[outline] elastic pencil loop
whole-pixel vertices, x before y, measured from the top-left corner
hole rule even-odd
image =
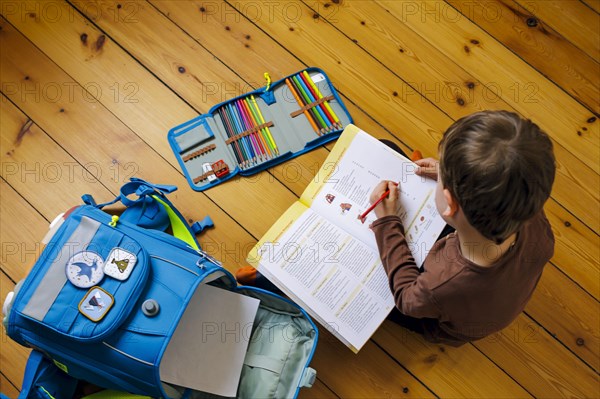
[[[270,76],[268,72],[265,72],[264,75],[263,75],[266,81],[266,86],[265,91],[269,91],[272,81]]]
[[[208,177],[215,174],[214,171],[211,170],[211,171],[205,173],[193,179],[194,184],[198,184],[198,183],[207,179],[208,179]]]
[[[335,97],[332,95],[328,95],[330,96],[320,98],[315,101],[310,103],[291,113],[290,114],[291,117],[294,118],[304,113],[304,111],[317,106],[324,102],[333,100]]]
[[[216,144],[211,144],[198,150],[192,153],[187,155],[184,157],[182,157],[183,161],[186,162],[192,159],[205,154],[206,153],[216,148]]]
[[[225,142],[227,145],[231,144],[235,141],[239,140],[242,138],[254,133],[258,132],[258,131],[267,127],[273,127],[274,123],[271,121],[264,123],[247,130],[243,131],[243,132],[233,136],[229,137]]]

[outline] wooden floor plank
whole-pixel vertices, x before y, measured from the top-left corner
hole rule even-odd
[[[535,397],[542,398],[573,397],[589,398],[598,397],[600,390],[598,383],[598,375],[588,367],[582,366],[581,361],[561,345],[555,345],[552,338],[547,334],[543,333],[537,324],[523,315],[514,321],[511,326],[499,333],[473,344],[485,354],[491,355],[496,363],[515,379]]]
[[[584,4],[589,7],[589,8],[597,13],[600,13],[600,0],[580,0],[580,2]]]
[[[0,374],[0,392],[1,392],[11,399],[17,399],[18,396],[20,392],[17,389],[3,374]]]
[[[57,193],[57,197],[65,196],[62,201],[47,201],[47,190],[55,184],[60,188],[60,182],[54,179],[49,180],[41,173],[42,168],[36,170],[35,165],[61,161],[68,158],[50,158],[45,155],[42,146],[39,151],[31,150],[32,159],[23,155],[23,149],[31,147],[30,143],[30,137],[23,137],[21,143],[17,146],[6,143],[8,137],[14,138],[19,130],[18,125],[27,118],[2,96],[2,105],[0,112],[2,123],[0,130],[2,149],[2,164],[3,194],[9,196],[2,201],[2,213],[3,219],[11,222],[0,223],[0,232],[2,243],[2,265],[5,272],[15,281],[23,279],[32,265],[39,256],[42,250],[40,242],[47,230],[47,225],[54,217],[67,209],[61,207],[65,203],[78,200],[62,193]],[[48,156],[56,156],[60,154],[39,128],[35,125],[31,125],[29,134],[34,135],[45,143]],[[13,190],[22,189],[30,200],[38,198],[39,209],[35,209]],[[28,223],[19,223],[19,227],[15,228],[14,223],[19,220],[19,214],[27,215]],[[69,183],[64,179],[63,183],[68,187]],[[10,154],[10,158],[4,158],[6,154]],[[44,201],[54,203],[45,205]]]
[[[591,58],[583,51],[564,38],[562,34],[554,29],[542,19],[511,1],[491,1],[479,6],[475,5],[471,2],[460,0],[448,0],[447,3],[451,5],[465,17],[475,22],[489,34],[541,73],[561,87],[565,88],[571,95],[595,113],[600,112],[599,92],[600,86],[600,74],[598,74],[598,59]]]
[[[600,265],[598,261],[600,257],[600,241],[598,234],[579,222],[568,212],[555,201],[550,200],[545,206],[545,212],[551,224],[555,238],[555,250],[552,262],[598,301],[600,298]]]
[[[367,342],[361,351],[355,355],[323,328],[319,341],[327,344],[324,349],[316,353],[315,359],[320,365],[319,373],[323,379],[333,383],[328,386],[340,396],[346,398],[380,398],[384,397],[429,398],[436,397],[435,392],[433,393],[396,363],[388,356],[379,351],[373,342]]]
[[[0,161],[3,165],[1,175],[9,184],[35,205],[35,209],[51,221],[58,214],[65,211],[65,204],[77,204],[81,202],[80,198],[83,192],[91,194],[96,198],[108,198],[114,195],[95,178],[101,168],[98,162],[82,164],[68,154],[50,137],[3,95],[0,95],[1,106],[0,113],[3,122],[0,128],[0,144],[4,150],[0,154]],[[53,201],[47,201],[49,189],[52,191]],[[114,177],[118,177],[118,169],[114,168]]]
[[[338,398],[338,396],[322,382],[318,378],[310,389],[301,389],[297,399],[325,399]]]
[[[544,328],[548,330],[552,336],[561,341],[563,345],[592,367],[596,372],[600,371],[600,317],[598,301],[591,297],[581,293],[579,287],[574,286],[573,282],[553,265],[549,264],[545,268],[543,275],[530,301],[526,307],[525,312]]]
[[[118,1],[105,1],[98,4],[98,11],[86,6],[86,3],[73,3],[82,13],[93,19],[98,26],[172,89],[190,105],[201,112],[206,112],[214,105],[259,87],[264,84],[243,80],[226,67],[217,58],[148,3],[142,2],[136,3],[135,13],[138,23],[124,23],[111,17],[111,10],[116,9]],[[263,173],[242,181],[260,189],[254,191],[262,192],[272,186],[266,182],[274,180],[273,175],[292,190],[303,190],[309,180],[307,171],[301,168],[297,170],[298,162],[279,167],[280,173]],[[242,184],[235,188],[247,192]],[[309,159],[304,162],[312,165],[315,161]],[[307,158],[315,156],[309,153]],[[302,178],[297,179],[297,172]]]
[[[468,69],[482,82],[487,82],[488,87],[497,89],[501,96],[520,113],[534,120],[557,141],[597,173],[600,172],[600,146],[599,123],[596,116],[554,84],[545,80],[539,73],[491,37],[482,29],[464,18],[452,21],[441,17],[434,23],[427,23],[427,19],[422,20],[421,15],[427,15],[432,9],[435,14],[436,3],[427,1],[412,3],[417,7],[415,14],[407,15],[400,2],[388,1],[379,1],[382,6],[393,14],[400,20],[449,57],[460,61],[463,66]],[[537,98],[535,102],[527,101],[523,96],[512,100],[508,94],[514,88],[526,89],[528,84],[534,89]]]
[[[600,60],[600,41],[598,35],[600,28],[600,16],[583,3],[578,1],[562,0],[518,0],[517,4],[542,20],[565,38],[587,54],[591,58],[597,62]]]
[[[2,328],[0,335],[2,342],[0,353],[0,368],[3,374],[11,384],[17,387],[22,387],[25,366],[31,350],[20,345],[8,337],[4,328]],[[0,270],[0,294],[3,300],[9,292],[13,291],[15,285],[6,275],[3,270]],[[5,394],[8,392],[0,391]],[[6,183],[2,182],[0,185]]]
[[[306,4],[316,11],[323,11],[321,17],[380,62],[384,68],[388,68],[403,80],[404,84],[398,94],[404,100],[420,95],[455,120],[465,115],[482,110],[499,110],[511,108],[503,99],[490,92],[485,85],[453,59],[439,52],[434,45],[429,43],[391,14],[383,11],[380,5],[374,2],[350,1],[339,6],[333,6],[326,0],[316,2],[305,0]],[[328,11],[335,7],[335,12]]]
[[[441,393],[441,397],[487,398],[500,397],[515,397],[523,398],[530,397],[529,393],[496,365],[472,345],[455,348],[444,345],[433,345],[427,342],[420,336],[387,320],[374,336],[374,340],[388,351],[405,367],[414,375],[418,376],[422,382],[436,393]]]
[[[4,179],[0,178],[0,213],[4,221],[10,220],[14,223],[0,223],[0,240],[2,244],[2,253],[0,261],[0,297],[3,303],[8,293],[14,289],[15,283],[24,278],[36,259],[40,249],[39,241],[48,228],[48,222],[19,195]],[[1,345],[0,356],[0,369],[5,377],[14,385],[18,387],[22,385],[24,369],[30,350],[19,345],[8,337],[5,329],[1,327],[0,338]],[[19,228],[15,228],[16,221],[20,221]]]

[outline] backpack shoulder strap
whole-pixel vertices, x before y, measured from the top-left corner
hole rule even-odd
[[[121,187],[119,195],[112,201],[97,205],[91,195],[87,194],[82,197],[84,203],[94,206],[100,209],[120,201],[126,208],[119,218],[138,225],[143,228],[154,229],[165,231],[170,225],[174,236],[180,239],[195,249],[201,249],[195,237],[195,232],[201,230],[196,227],[192,229],[182,215],[171,202],[167,199],[166,194],[174,192],[178,187],[171,185],[163,185],[153,184],[135,177]]]
[[[173,235],[178,238],[185,242],[193,248],[198,250],[200,248],[195,237],[192,233],[187,223],[183,217],[175,207],[173,207],[171,203],[164,198],[160,198],[154,194],[152,197],[165,208],[169,219],[172,230]]]

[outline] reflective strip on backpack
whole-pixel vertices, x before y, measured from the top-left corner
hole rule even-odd
[[[87,217],[83,217],[80,223],[69,238],[63,245],[58,255],[50,266],[23,310],[23,314],[37,320],[43,320],[46,315],[67,281],[65,269],[68,260],[75,254],[84,250],[89,244],[100,227],[100,223]]]

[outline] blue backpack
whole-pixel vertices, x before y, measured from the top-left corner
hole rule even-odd
[[[177,187],[151,184],[139,179],[133,179],[122,187],[120,195],[112,202],[99,205],[88,194],[83,197],[85,204],[71,209],[54,220],[44,241],[46,246],[28,276],[17,284],[6,300],[4,324],[9,337],[22,345],[33,348],[28,386],[22,388],[42,396],[20,396],[24,398],[52,398],[52,390],[63,392],[67,384],[62,379],[82,380],[107,389],[160,398],[217,397],[214,392],[199,391],[165,381],[161,368],[169,350],[177,345],[175,337],[197,335],[197,345],[204,344],[201,336],[206,330],[184,331],[176,329],[186,314],[193,314],[198,303],[193,298],[200,289],[205,295],[225,291],[253,299],[257,307],[253,323],[242,327],[241,335],[229,330],[222,335],[223,340],[247,340],[236,392],[230,397],[269,398],[297,397],[300,387],[311,387],[317,373],[309,366],[318,340],[318,330],[304,310],[285,298],[255,287],[237,286],[235,279],[218,261],[202,251],[195,236],[210,220],[190,226],[165,196]],[[121,201],[126,208],[120,216],[108,214],[102,207]],[[229,361],[216,355],[208,362],[221,363]],[[200,375],[212,371],[208,368],[193,370]],[[220,312],[219,306],[212,306],[210,312]],[[198,364],[207,364],[208,359],[198,359]],[[209,296],[202,305],[212,303]]]

